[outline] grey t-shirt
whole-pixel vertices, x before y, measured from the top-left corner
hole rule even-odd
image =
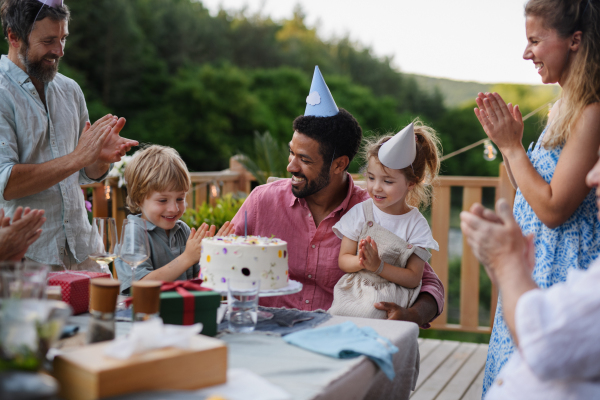
[[[174,228],[170,230],[168,237],[165,230],[146,220],[146,226],[150,248],[150,257],[136,268],[135,275],[135,279],[139,280],[151,272],[168,264],[184,252],[186,247],[187,240],[191,231],[188,225],[179,219]],[[121,291],[127,291],[131,286],[132,270],[130,266],[118,258],[115,261],[118,278],[121,282]],[[188,280],[198,277],[200,268],[199,263],[195,263],[175,280]],[[129,215],[128,220],[138,224],[144,224],[141,215]]]

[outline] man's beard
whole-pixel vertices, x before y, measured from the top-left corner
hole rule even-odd
[[[25,45],[21,47],[18,55],[19,59],[24,66],[27,74],[32,78],[44,83],[48,83],[53,80],[58,70],[58,66],[60,58],[53,55],[48,54],[36,61],[30,60],[29,57],[29,47]],[[48,66],[44,65],[44,58],[54,59],[57,61],[52,65]]]
[[[330,181],[330,177],[329,172],[331,166],[324,165],[319,174],[315,180],[309,181],[304,175],[300,174],[292,174],[298,177],[304,178],[306,183],[304,188],[300,190],[292,186],[292,192],[296,198],[304,198],[312,195],[318,192],[329,185]]]

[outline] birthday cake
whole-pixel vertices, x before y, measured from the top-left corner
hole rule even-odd
[[[219,291],[227,291],[227,280],[236,278],[247,279],[259,279],[261,290],[279,289],[288,285],[288,265],[287,242],[278,239],[255,236],[228,236],[226,237],[213,237],[202,239],[201,260],[200,258],[201,270],[200,277],[203,281],[203,286]]]

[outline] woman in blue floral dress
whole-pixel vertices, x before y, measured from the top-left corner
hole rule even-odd
[[[570,269],[586,269],[600,252],[600,224],[596,217],[598,210],[594,193],[586,186],[585,176],[598,159],[597,150],[600,144],[600,3],[592,0],[530,0],[525,7],[527,44],[523,58],[533,62],[544,83],[557,83],[563,88],[562,98],[552,108],[547,126],[535,146],[526,151],[522,145],[523,121],[518,106],[507,105],[497,93],[479,94],[475,112],[487,135],[500,148],[512,183],[517,190],[514,206],[514,216],[525,234],[534,235],[536,263],[533,274],[534,280],[543,289],[565,280]],[[483,396],[515,349],[511,336],[504,322],[501,305],[499,300],[489,349],[483,385]]]

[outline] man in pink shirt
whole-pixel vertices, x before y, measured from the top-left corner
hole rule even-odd
[[[362,129],[352,115],[343,109],[338,109],[317,68],[313,80],[306,113],[293,121],[294,133],[289,145],[290,149],[288,170],[292,175],[292,179],[283,179],[254,189],[232,221],[236,228],[236,235],[244,235],[244,216],[247,211],[247,231],[248,235],[273,236],[288,242],[289,278],[303,284],[303,290],[297,294],[261,299],[261,305],[273,307],[284,307],[305,310],[329,309],[333,300],[333,288],[344,272],[337,267],[341,241],[331,229],[349,209],[368,198],[366,191],[354,185],[352,178],[346,170],[359,149],[362,138]],[[444,288],[430,266],[425,264],[420,295],[412,307],[405,309],[393,303],[376,303],[375,307],[387,311],[389,319],[412,321],[425,328],[442,311],[444,303]],[[309,103],[317,90],[320,95],[315,106]],[[323,112],[324,106],[330,107]]]

